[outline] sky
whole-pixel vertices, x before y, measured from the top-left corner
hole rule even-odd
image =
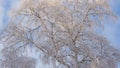
[[[111,0],[111,3],[110,1],[111,8],[115,15],[116,14],[118,16],[117,21],[116,19],[115,23],[107,23],[105,26],[105,28],[103,32],[103,35],[108,38],[108,39],[112,45],[119,49],[120,49],[120,0]]]
[[[8,22],[9,20],[9,14],[10,10],[15,9],[20,5],[20,0],[0,0],[0,29],[2,30]]]
[[[104,29],[102,32],[103,35],[109,40],[111,45],[112,45],[120,50],[120,0],[111,0],[110,3],[112,11],[118,16],[118,19],[114,22],[116,23],[111,23],[105,24],[105,28]],[[17,8],[20,4],[20,0],[0,0],[0,30],[2,30],[8,22],[9,20],[9,11],[13,9],[17,9]],[[1,44],[0,46],[1,48]]]

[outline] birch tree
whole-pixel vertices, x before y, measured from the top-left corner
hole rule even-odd
[[[1,38],[5,46],[5,47],[10,48],[15,47],[16,49],[15,50],[21,49],[27,46],[29,46],[35,48],[40,52],[42,56],[40,59],[43,59],[43,62],[46,63],[52,62],[53,64],[53,68],[114,68],[116,67],[116,63],[120,61],[120,54],[118,50],[111,46],[110,45],[106,38],[98,34],[95,30],[97,27],[101,28],[105,27],[103,25],[105,20],[108,19],[112,19],[112,20],[116,17],[112,12],[109,5],[109,0],[100,0],[102,1],[96,0],[25,0],[21,5],[21,6],[18,10],[14,11],[13,15],[10,21]]]
[[[25,55],[21,55],[18,51],[12,51],[12,49],[10,49],[10,50],[5,48],[5,49],[2,50],[2,55],[1,53],[2,57],[2,58],[0,62],[0,68],[35,68],[36,66],[36,62],[34,58],[30,57],[26,57]]]

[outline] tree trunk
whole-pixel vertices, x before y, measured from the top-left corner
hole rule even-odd
[[[78,59],[77,52],[75,54],[75,64],[74,68],[79,68],[78,60],[76,59]]]

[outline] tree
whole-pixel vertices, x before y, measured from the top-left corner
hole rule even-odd
[[[94,29],[98,28],[96,27],[102,28],[104,23],[105,18],[106,19],[111,19],[115,18],[115,16],[110,9],[108,2],[108,0],[103,0],[101,1],[95,0],[51,0],[51,2],[49,2],[49,0],[42,1],[44,0],[25,0],[19,10],[16,11],[4,33],[2,37],[4,44],[6,43],[6,47],[10,48],[14,47],[18,48],[14,50],[17,50],[23,47],[29,46],[37,48],[43,56],[41,59],[46,63],[52,62],[54,68],[82,68],[115,68],[115,64],[120,61],[120,60],[118,60],[120,55],[119,51],[112,47],[107,40],[107,39],[100,35],[96,33]]]
[[[11,50],[13,49],[9,50],[5,48],[4,50],[3,48],[2,55],[3,56],[0,63],[0,67],[1,66],[0,68],[34,68],[36,67],[36,62],[34,58],[23,56],[25,55],[19,55],[21,54],[17,51],[13,51]]]

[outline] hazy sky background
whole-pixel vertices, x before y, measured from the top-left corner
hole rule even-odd
[[[116,48],[120,49],[120,0],[111,0],[110,4],[113,12],[117,15],[118,15],[118,18],[115,24],[111,23],[105,25],[105,28],[103,32],[102,30],[102,34],[106,37],[107,37],[110,42],[110,44],[114,45]],[[9,17],[9,11],[13,9],[16,9],[20,4],[20,0],[0,0],[0,29],[3,29],[6,24],[8,23]],[[1,48],[1,44],[0,46]]]

